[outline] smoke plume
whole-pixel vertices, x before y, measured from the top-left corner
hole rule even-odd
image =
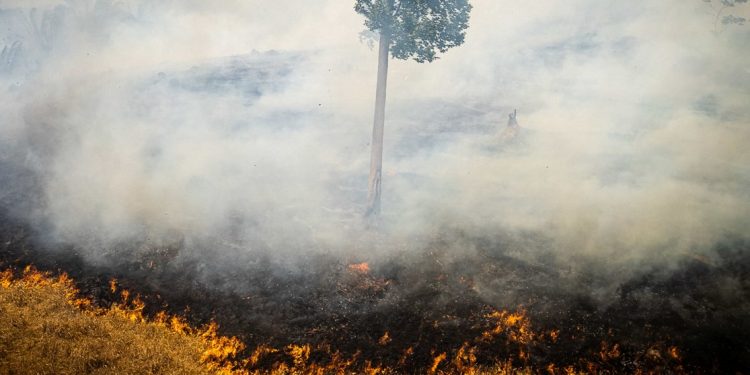
[[[351,258],[375,260],[401,252],[420,251],[442,237],[451,257],[471,257],[476,243],[465,238],[489,238],[523,259],[546,259],[567,268],[595,265],[610,273],[613,285],[646,267],[670,265],[684,257],[699,256],[711,260],[714,245],[750,234],[750,71],[745,52],[750,46],[747,27],[729,25],[714,29],[714,11],[703,1],[551,2],[475,1],[466,43],[428,65],[394,60],[389,76],[385,142],[383,218],[375,229],[361,220],[365,198],[377,52],[358,39],[363,24],[349,2],[225,1],[209,4],[199,1],[5,1],[0,2],[0,174],[4,206],[35,226],[45,242],[72,244],[94,262],[105,262],[107,250],[133,240],[160,245],[182,244],[185,256],[210,256],[228,260],[265,254],[286,265],[313,253],[332,253]],[[517,109],[520,134],[512,143],[500,139],[509,113]]]

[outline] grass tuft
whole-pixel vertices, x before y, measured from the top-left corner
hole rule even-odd
[[[182,319],[161,314],[154,320],[147,320],[141,313],[143,305],[137,298],[105,310],[92,307],[90,301],[79,298],[71,280],[65,275],[57,277],[28,268],[17,278],[10,269],[0,273],[0,366],[0,374],[186,374],[230,373],[233,366],[231,358],[244,348],[237,339],[218,336],[215,324],[202,329],[189,328]]]

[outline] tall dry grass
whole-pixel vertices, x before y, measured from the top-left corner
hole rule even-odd
[[[117,305],[110,309],[93,308],[88,300],[77,298],[72,282],[65,276],[55,277],[28,268],[21,277],[14,277],[10,269],[0,273],[0,374],[199,374],[228,372],[227,358],[242,349],[238,340],[217,336],[214,325],[202,330],[191,329],[179,318],[162,315],[154,320],[147,320],[139,313],[142,306],[137,300]]]

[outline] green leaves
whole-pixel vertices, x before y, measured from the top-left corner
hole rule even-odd
[[[727,15],[722,18],[722,24],[727,25],[731,24],[744,25],[746,19],[742,17],[738,17],[733,15]]]
[[[390,50],[392,57],[400,59],[412,58],[418,62],[430,62],[438,58],[437,54],[446,52],[450,48],[461,45],[464,41],[465,31],[468,27],[469,15],[472,7],[467,0],[356,0],[355,11],[365,16],[365,26],[370,30],[389,35],[391,42]]]
[[[732,14],[724,15],[723,13],[725,9],[732,8],[740,4],[747,4],[750,0],[701,0],[705,3],[715,12],[714,28],[713,32],[717,35],[724,31],[724,28],[729,25],[744,25],[747,20],[743,17],[736,16]],[[719,23],[720,19],[722,27],[719,27]],[[715,3],[719,3],[717,7],[714,6]]]
[[[747,0],[720,0],[721,4],[728,7],[732,7],[740,3],[746,3],[749,1]]]

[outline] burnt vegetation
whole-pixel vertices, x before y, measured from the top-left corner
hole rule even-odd
[[[31,263],[43,270],[69,273],[83,295],[102,307],[111,307],[120,297],[108,286],[112,280],[140,295],[145,302],[144,315],[153,317],[161,311],[184,315],[195,327],[216,320],[223,335],[236,336],[246,344],[244,357],[255,359],[242,365],[252,370],[271,370],[283,364],[293,367],[299,361],[325,366],[346,358],[346,369],[385,368],[402,373],[420,373],[433,371],[462,372],[462,368],[530,369],[557,372],[572,370],[595,373],[618,373],[642,370],[672,373],[738,373],[750,369],[748,341],[750,289],[747,284],[750,261],[747,242],[728,242],[717,247],[712,258],[685,256],[674,269],[650,267],[620,285],[605,302],[595,297],[595,289],[609,278],[598,267],[582,265],[574,270],[560,269],[551,254],[529,260],[515,255],[513,248],[524,244],[533,235],[500,236],[479,238],[457,231],[436,240],[422,249],[408,249],[385,260],[360,263],[337,256],[321,254],[309,255],[295,267],[276,263],[261,255],[230,258],[215,251],[215,259],[183,257],[184,245],[154,247],[145,242],[107,251],[107,260],[98,266],[84,260],[73,247],[62,249],[36,240],[30,227],[8,216],[4,211],[0,228],[1,267],[19,269]],[[471,244],[475,250],[459,256],[450,250],[456,243]]]

